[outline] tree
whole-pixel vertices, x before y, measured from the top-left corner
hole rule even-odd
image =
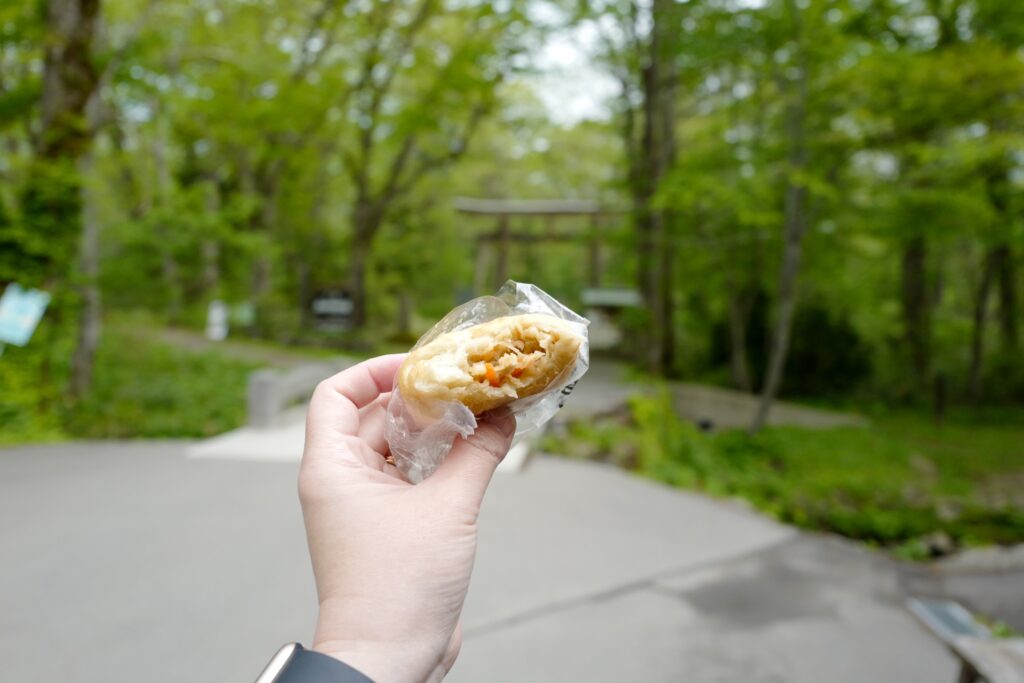
[[[368,20],[368,38],[357,60],[362,64],[347,101],[349,117],[359,127],[341,146],[341,156],[354,192],[349,219],[351,227],[348,284],[354,302],[353,323],[358,327],[366,323],[366,270],[373,243],[388,216],[430,172],[437,172],[463,156],[481,120],[493,110],[496,87],[505,75],[507,58],[518,50],[514,29],[519,19],[519,7],[502,13],[491,5],[467,6],[454,13],[442,13],[440,4],[429,0],[375,5]],[[417,67],[433,54],[440,63],[425,80]]]
[[[789,341],[796,301],[796,282],[799,269],[804,237],[810,218],[808,214],[808,193],[806,176],[809,163],[807,134],[809,63],[807,38],[802,13],[794,0],[786,0],[786,11],[792,29],[793,77],[779,85],[781,91],[790,90],[785,117],[785,129],[789,144],[788,163],[784,207],[784,249],[779,279],[776,319],[766,377],[762,387],[758,410],[750,429],[753,434],[759,431],[767,420],[771,406],[779,391],[789,348]]]
[[[615,17],[617,30],[604,36],[603,58],[620,83],[618,107],[626,153],[626,183],[632,198],[637,287],[643,298],[646,310],[643,339],[638,349],[639,360],[652,372],[674,373],[676,347],[675,330],[675,248],[676,216],[655,201],[662,183],[676,159],[676,106],[679,71],[677,62],[681,44],[683,7],[670,0],[654,0],[649,6],[630,0],[586,8],[580,16],[586,18],[591,13]]]
[[[70,281],[67,274],[76,269],[83,224],[82,184],[77,163],[88,151],[94,134],[86,118],[86,108],[98,85],[98,75],[92,53],[100,7],[99,0],[49,0],[45,6],[44,28],[45,42],[39,120],[34,142],[34,156],[21,197],[22,218],[28,238],[21,245],[24,255],[39,265],[39,279],[34,283],[57,291],[50,313],[50,330],[59,329],[66,315],[77,307],[72,292],[64,290]],[[86,387],[88,376],[82,365],[83,356],[77,356],[71,389],[74,396]],[[44,382],[50,381],[51,366],[49,362],[43,365]]]

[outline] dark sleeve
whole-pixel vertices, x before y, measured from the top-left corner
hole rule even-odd
[[[373,681],[353,668],[330,656],[304,649],[300,645],[292,655],[274,683],[373,683]]]

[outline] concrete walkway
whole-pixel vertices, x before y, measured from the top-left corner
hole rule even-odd
[[[801,535],[732,504],[678,491],[602,466],[541,457],[517,475],[496,477],[482,513],[478,562],[464,614],[466,639],[451,681],[745,681],[924,682],[956,680],[952,660],[901,607],[895,569],[886,560],[831,540]],[[294,639],[310,642],[316,604],[295,489],[296,462],[188,458],[181,443],[95,443],[14,449],[0,452],[0,656],[5,681],[250,681],[279,644]]]
[[[954,681],[957,668],[947,653],[903,610],[898,568],[887,560],[836,540],[798,534],[738,505],[672,489],[605,466],[544,457],[527,461],[522,447],[508,457],[493,482],[481,515],[479,555],[463,618],[466,642],[449,681],[541,682],[701,681],[878,683]],[[0,656],[4,681],[250,681],[280,643],[311,638],[316,606],[295,485],[303,437],[301,409],[274,430],[245,428],[202,442],[68,444],[0,451]],[[621,367],[599,362],[578,387],[559,419],[592,416],[614,409],[639,387],[624,381]],[[676,398],[704,413],[736,401],[735,391],[701,402],[684,386],[675,386]]]
[[[750,425],[758,407],[758,396],[724,388],[685,382],[668,382],[654,384],[632,381],[629,366],[606,359],[596,359],[557,418],[563,420],[605,414],[623,406],[631,395],[653,393],[663,388],[671,392],[676,409],[680,415],[694,421],[710,421],[716,429],[745,428]],[[768,422],[772,425],[788,425],[809,428],[826,428],[867,425],[867,420],[861,415],[820,409],[778,400],[773,405]]]
[[[733,681],[758,682],[954,681],[957,665],[903,609],[896,568],[885,559],[832,539],[801,535],[736,506],[652,484],[602,466],[540,458],[519,475],[495,480],[482,516],[478,570],[466,605],[464,652],[449,681]]]

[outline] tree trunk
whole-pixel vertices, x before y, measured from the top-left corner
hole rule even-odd
[[[676,153],[675,118],[674,107],[677,72],[671,42],[675,36],[671,15],[674,5],[673,0],[655,0],[653,5],[652,52],[652,62],[657,65],[654,76],[659,79],[656,90],[655,110],[657,134],[654,192],[675,163]],[[676,247],[675,234],[679,227],[676,214],[663,208],[660,212],[660,256],[658,284],[660,290],[658,300],[660,307],[659,315],[662,326],[659,349],[659,366],[663,373],[673,376],[675,368],[675,277]]]
[[[655,0],[651,14],[652,24],[646,62],[641,74],[643,120],[637,172],[634,177],[634,201],[636,220],[638,268],[638,284],[649,315],[646,337],[643,341],[641,360],[651,372],[667,371],[674,364],[673,301],[672,261],[674,256],[669,233],[670,218],[662,211],[654,208],[653,201],[660,183],[671,164],[674,156],[673,71],[668,58],[668,43],[671,27],[666,15],[672,5],[664,0]]]
[[[397,328],[396,333],[400,339],[405,339],[412,336],[412,315],[414,308],[412,294],[407,290],[403,289],[398,295]]]
[[[661,242],[659,270],[659,298],[660,310],[658,314],[662,325],[658,351],[658,368],[667,376],[675,376],[675,285],[674,277],[675,269],[675,243],[673,238],[674,216],[667,212],[662,212],[661,225],[663,233]]]
[[[34,248],[14,257],[24,262],[21,269],[28,274],[27,284],[59,289],[76,265],[78,248],[81,237],[81,180],[77,167],[78,160],[87,152],[92,140],[92,132],[85,119],[86,107],[98,84],[98,77],[91,56],[99,10],[99,0],[49,0],[44,4],[46,45],[42,76],[41,123],[38,135],[33,137],[34,155],[21,197],[22,221],[35,243],[48,245],[44,253]],[[55,290],[49,318],[57,317],[56,309],[74,304],[74,298]],[[16,235],[13,246],[20,251],[25,242]]]
[[[100,5],[99,0],[47,0],[45,10],[47,45],[44,59],[42,97],[42,129],[39,138],[39,153],[43,158],[77,160],[86,152],[91,141],[91,132],[83,119],[86,106],[98,83],[98,75],[92,60],[92,51]]]
[[[367,321],[366,296],[366,278],[371,249],[371,242],[367,235],[358,230],[354,235],[350,250],[348,288],[353,304],[351,324],[354,329],[360,329],[364,327]]]
[[[498,224],[497,233],[496,252],[497,260],[495,289],[500,288],[509,277],[509,253],[511,245],[510,240],[510,233],[509,218],[506,216],[500,216]]]
[[[637,275],[638,285],[648,316],[646,328],[641,336],[638,360],[651,372],[658,370],[660,342],[662,335],[662,322],[659,317],[661,309],[658,270],[658,236],[660,232],[660,220],[652,205],[657,182],[656,153],[656,129],[655,118],[658,84],[657,64],[651,62],[644,67],[641,74],[642,109],[643,113],[639,151],[637,160],[638,164],[633,191],[637,253]]]
[[[352,328],[361,329],[368,322],[366,281],[372,250],[373,242],[383,223],[385,215],[384,205],[378,202],[373,202],[366,195],[357,197],[351,217],[352,227],[352,238],[348,281],[349,293],[353,301]]]
[[[750,431],[755,434],[766,424],[771,408],[780,388],[788,352],[792,322],[796,304],[796,283],[802,251],[802,239],[805,227],[806,188],[792,183],[787,187],[785,204],[786,222],[785,247],[780,273],[777,316],[767,371],[756,416]]]
[[[981,280],[978,287],[974,304],[970,362],[967,389],[969,398],[976,402],[981,399],[982,385],[982,368],[984,352],[984,340],[987,317],[988,302],[997,258],[996,249],[990,249],[985,255],[981,270]]]
[[[1005,236],[1002,241],[997,242],[991,252],[993,272],[999,300],[999,326],[1003,351],[1009,355],[1016,353],[1018,346],[1018,309],[1016,284],[1016,267],[1013,249]],[[1010,234],[1014,220],[1011,205],[1013,186],[1010,178],[1012,169],[1007,156],[1000,156],[989,163],[985,170],[986,189],[990,203],[995,211],[1005,235]],[[1000,118],[992,122],[993,131],[1004,134],[1008,129],[1008,122]]]
[[[36,140],[36,156],[30,169],[22,207],[23,222],[36,240],[48,245],[39,273],[42,286],[56,289],[49,313],[48,337],[52,340],[60,337],[58,330],[67,319],[62,309],[75,306],[74,297],[62,294],[60,286],[77,265],[78,250],[83,239],[82,187],[77,162],[89,149],[94,134],[85,119],[86,107],[98,85],[98,75],[91,58],[100,6],[99,0],[48,0],[45,4],[45,26],[46,46],[43,65],[40,132]],[[97,325],[79,334],[79,346],[83,353],[95,346],[98,329],[99,298],[94,279],[90,284],[97,298],[86,301],[84,314],[97,321]],[[50,344],[41,364],[42,410],[49,411],[47,396],[53,384],[52,370],[54,345]],[[80,364],[84,361],[76,352],[72,391],[81,390],[87,383],[77,383],[91,375],[91,351],[87,376]]]
[[[76,345],[72,361],[70,393],[73,399],[79,399],[88,392],[92,383],[95,353],[99,343],[101,324],[101,292],[98,284],[100,252],[100,226],[94,199],[89,188],[83,186],[82,237],[80,255],[80,270],[83,283],[81,287],[82,306],[80,311]],[[87,175],[93,168],[91,155],[87,155],[83,168]]]
[[[476,242],[475,260],[474,267],[473,292],[475,296],[480,296],[486,293],[485,290],[487,278],[487,271],[488,251],[490,244],[485,238],[478,238]]]
[[[220,243],[217,239],[208,237],[203,240],[201,244],[202,276],[202,288],[206,298],[215,298],[219,296],[220,274]],[[216,215],[220,210],[220,196],[216,185],[212,183],[207,187],[206,210],[211,215]]]
[[[269,293],[271,289],[273,265],[271,255],[268,250],[263,249],[256,255],[251,278],[251,296],[258,306]],[[261,212],[264,216],[260,221],[265,235],[269,232],[275,210],[268,205],[274,201],[271,197],[266,197],[267,203]]]
[[[207,297],[212,298],[217,298],[219,289],[220,271],[219,261],[220,259],[220,246],[219,242],[213,239],[203,239],[201,246],[202,272],[202,288]]]
[[[604,259],[598,216],[591,216],[588,243],[588,283],[590,287],[595,288],[600,287],[603,281]]]
[[[350,250],[348,289],[353,302],[352,325],[353,329],[361,329],[366,323],[368,318],[366,304],[366,281],[369,262],[372,251],[372,242],[382,222],[382,217],[368,197],[362,196],[357,198],[352,215],[352,239]]]
[[[162,219],[156,228],[156,236],[159,243],[161,258],[161,273],[166,294],[165,311],[170,322],[176,322],[180,319],[182,307],[182,290],[179,274],[179,270],[173,247],[173,229]],[[166,210],[172,189],[172,179],[167,156],[167,145],[162,132],[158,132],[153,141],[153,152],[157,205]]]
[[[993,253],[996,259],[995,270],[995,277],[998,281],[999,311],[999,324],[1003,351],[1009,355],[1015,354],[1019,347],[1019,316],[1018,311],[1016,265],[1013,252],[1009,244],[1004,243],[997,246]]]
[[[801,47],[799,72],[794,99],[787,109],[786,123],[787,135],[791,142],[789,157],[789,172],[784,202],[785,227],[783,260],[780,268],[777,317],[772,337],[772,346],[757,412],[749,432],[754,435],[766,424],[771,408],[781,385],[788,353],[791,329],[797,296],[796,286],[802,252],[802,241],[808,223],[807,208],[807,187],[798,175],[808,167],[805,121],[808,92],[808,78],[806,60]],[[794,25],[797,43],[801,41],[801,17],[794,1],[790,0],[788,6]]]
[[[746,346],[747,338],[747,317],[749,313],[749,308],[745,291],[738,291],[734,288],[729,288],[732,290],[729,296],[729,328],[730,350],[730,367],[732,382],[735,388],[747,392],[753,392],[748,362]]]
[[[927,392],[930,386],[931,352],[930,299],[928,294],[926,273],[927,257],[927,245],[923,235],[917,235],[905,244],[902,257],[901,285],[902,289],[902,309],[904,324],[904,337],[910,356],[910,360],[917,386],[920,391]]]
[[[660,293],[658,273],[657,237],[660,222],[650,206],[650,193],[646,192],[638,198],[635,221],[637,236],[637,272],[638,286],[649,317],[640,352],[639,359],[650,371],[658,370],[658,352],[662,335],[662,325],[658,314],[661,309],[659,298]]]
[[[172,323],[176,323],[180,320],[182,309],[181,285],[178,264],[173,254],[165,244],[162,249],[161,260],[161,271],[163,282],[167,292],[166,308],[165,309],[168,319]],[[160,229],[163,234],[167,234],[166,229]]]
[[[139,221],[150,211],[150,206],[144,193],[141,188],[137,175],[128,160],[131,153],[127,150],[127,145],[123,128],[118,120],[106,127],[113,148],[117,153],[117,157],[119,168],[118,179],[121,184],[119,193],[123,200],[128,206],[129,217],[134,221]]]

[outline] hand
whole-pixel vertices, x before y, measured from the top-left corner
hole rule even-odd
[[[299,478],[299,492],[319,599],[319,614],[313,649],[338,658],[378,683],[439,681],[454,664],[461,642],[459,617],[467,591],[476,548],[476,524],[482,498],[495,469],[507,451],[516,425],[513,417],[484,419],[469,440],[457,439],[449,456],[432,476],[417,486],[410,485],[385,458],[388,448],[384,436],[385,413],[394,375],[405,356],[395,355],[376,358],[354,366],[320,383],[313,396],[308,411],[305,448]]]

